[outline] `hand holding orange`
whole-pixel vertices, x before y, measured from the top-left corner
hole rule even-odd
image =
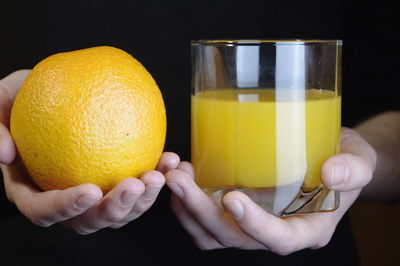
[[[24,82],[15,100],[11,114],[11,132],[22,160],[34,182],[43,190],[62,189],[85,183],[95,183],[105,192],[109,191],[121,180],[128,177],[138,177],[145,172],[154,169],[160,158],[164,146],[166,133],[166,113],[161,93],[154,79],[140,63],[127,53],[119,49],[103,46],[52,55],[36,65]]]

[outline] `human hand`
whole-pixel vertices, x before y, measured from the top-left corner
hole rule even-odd
[[[266,212],[241,192],[235,191],[227,193],[222,200],[225,211],[221,210],[194,182],[194,173],[192,165],[187,162],[181,162],[177,168],[169,171],[166,175],[166,183],[174,193],[171,199],[172,209],[182,225],[189,233],[199,248],[204,249],[215,249],[232,247],[243,249],[261,249],[268,250],[281,255],[289,254],[302,249],[309,248],[315,249],[325,246],[330,240],[339,221],[358,196],[362,188],[371,180],[376,165],[376,154],[373,148],[356,132],[347,128],[342,128],[341,153],[330,158],[325,162],[321,170],[322,181],[327,188],[341,192],[341,200],[340,207],[334,212],[300,214],[282,218],[276,217]]]
[[[155,170],[144,173],[140,178],[128,178],[123,180],[113,189],[103,196],[101,189],[93,184],[85,184],[62,190],[41,191],[31,180],[23,168],[21,160],[16,155],[16,149],[8,128],[11,108],[16,94],[30,70],[22,70],[13,73],[0,81],[0,163],[4,178],[4,184],[8,199],[15,204],[24,215],[35,224],[46,227],[59,222],[80,234],[89,234],[106,227],[118,228],[137,218],[149,209],[154,202],[165,182],[164,173],[178,165],[180,160],[176,153],[164,152]]]

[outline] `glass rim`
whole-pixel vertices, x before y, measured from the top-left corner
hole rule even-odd
[[[310,44],[331,45],[336,45],[341,46],[343,43],[343,41],[339,39],[224,39],[202,39],[200,40],[192,40],[191,43],[192,46],[239,46],[274,45],[306,45]]]

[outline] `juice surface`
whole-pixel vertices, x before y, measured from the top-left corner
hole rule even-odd
[[[320,168],[325,160],[339,151],[339,145],[341,118],[341,97],[330,91],[313,89],[304,91],[261,89],[226,89],[222,90],[207,91],[192,96],[192,160],[195,170],[196,182],[203,188],[227,188],[231,187],[272,188],[297,182],[303,183],[303,188],[310,189],[320,186]]]

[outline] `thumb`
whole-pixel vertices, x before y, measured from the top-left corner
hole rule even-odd
[[[321,169],[321,177],[323,182],[326,187],[332,190],[343,191],[348,191],[360,189],[369,183],[375,170],[376,160],[376,152],[368,142],[362,138],[362,136],[355,131],[347,128],[342,128],[341,147],[341,153],[330,158],[324,163]]]
[[[4,126],[1,122],[0,125],[0,163],[8,165],[14,161],[16,154],[16,149],[13,141],[9,131],[6,126]]]

